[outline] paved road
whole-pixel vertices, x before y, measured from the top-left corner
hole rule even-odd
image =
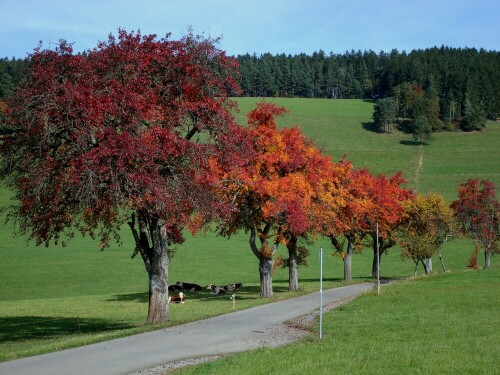
[[[317,309],[319,302],[319,292],[282,301],[268,304],[196,322],[86,346],[38,356],[0,363],[0,374],[11,375],[55,375],[59,374],[86,375],[103,375],[128,374],[141,369],[158,366],[166,363],[199,356],[238,352],[263,346],[262,335],[270,332],[283,322],[309,313]],[[363,283],[323,291],[323,306],[336,301],[365,292],[374,288],[372,283]]]

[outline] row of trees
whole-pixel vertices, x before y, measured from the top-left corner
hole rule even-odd
[[[500,86],[500,54],[495,51],[443,47],[420,50],[414,50],[409,53],[392,50],[391,52],[353,51],[342,54],[326,53],[322,51],[316,52],[311,55],[272,55],[268,53],[259,56],[247,54],[237,56],[241,73],[240,84],[245,96],[286,96],[332,98],[358,98],[373,99],[392,95],[395,87],[405,82],[409,82],[425,89],[433,85],[439,97],[443,118],[448,117],[451,101],[463,105],[467,92],[473,101],[482,101],[487,118],[493,119],[497,117],[500,106],[499,90]]]
[[[149,324],[168,320],[168,269],[174,244],[183,242],[183,230],[188,229],[195,233],[216,223],[218,234],[228,237],[239,231],[248,232],[250,249],[258,259],[262,297],[272,296],[272,273],[277,246],[286,245],[289,254],[290,290],[298,288],[298,266],[308,254],[299,241],[321,235],[327,236],[344,260],[346,280],[351,279],[351,256],[364,238],[372,238],[374,253],[384,251],[398,242],[403,223],[411,223],[408,205],[417,201],[414,194],[403,187],[405,182],[400,173],[390,177],[372,175],[365,169],[357,170],[346,159],[336,163],[317,149],[297,128],[278,130],[275,117],[285,113],[285,109],[266,102],[259,103],[248,116],[248,127],[237,126],[231,112],[236,104],[228,96],[239,89],[234,76],[238,68],[234,60],[218,49],[216,41],[189,34],[179,41],[120,30],[117,39],[113,35],[83,56],[73,54],[71,46],[62,41],[55,50],[38,50],[33,54],[25,81],[7,101],[5,120],[10,132],[1,143],[0,178],[16,195],[17,203],[7,211],[8,217],[15,219],[18,231],[41,244],[58,243],[62,238],[71,238],[76,231],[98,238],[103,249],[114,238],[118,239],[120,228],[128,222],[135,243],[133,256],[140,255],[149,277]],[[403,244],[410,257],[422,261],[430,253],[414,255],[411,251],[421,247],[411,245],[422,236],[420,232],[411,237],[413,225],[408,224]],[[498,225],[498,202],[495,207],[495,231]],[[476,211],[463,211],[466,218],[474,217]],[[429,229],[424,229],[430,238],[437,236]],[[469,233],[477,233],[467,221]],[[484,250],[491,253],[496,245],[491,245]],[[374,273],[378,272],[378,264],[374,262]]]

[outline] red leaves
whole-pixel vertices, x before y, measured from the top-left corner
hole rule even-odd
[[[278,107],[272,103],[262,101],[257,103],[256,108],[247,115],[249,127],[254,128],[264,127],[273,130],[277,130],[277,125],[275,119],[276,116],[280,116],[286,113],[288,111],[283,107]]]
[[[57,237],[63,228],[73,225],[86,232],[102,227],[102,238],[106,241],[121,219],[117,213],[129,209],[141,211],[142,215],[161,218],[169,229],[172,241],[181,241],[181,229],[189,222],[195,210],[207,217],[215,217],[224,207],[211,193],[211,187],[216,181],[212,168],[224,170],[237,153],[244,160],[242,149],[248,142],[234,122],[230,111],[235,105],[228,97],[228,93],[237,91],[235,76],[237,66],[234,59],[228,57],[217,48],[215,41],[189,34],[180,41],[158,40],[155,36],[119,30],[117,37],[112,36],[84,55],[73,55],[69,45],[63,42],[55,51],[39,50],[33,54],[31,68],[26,81],[9,104],[10,112],[6,122],[16,130],[16,135],[2,146],[3,162],[12,166],[7,177],[11,187],[17,191],[21,206],[19,216],[27,232],[44,242]]]
[[[496,197],[495,190],[495,186],[491,181],[487,180],[470,179],[459,185],[459,194],[458,199],[451,203],[451,207],[454,211],[461,228],[462,233],[480,242],[486,252],[492,252],[496,251],[499,226],[499,215],[500,205]]]

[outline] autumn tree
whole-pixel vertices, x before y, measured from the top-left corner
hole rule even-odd
[[[323,220],[323,229],[322,234],[328,236],[337,253],[342,257],[344,264],[344,279],[349,282],[352,278],[352,257],[356,249],[362,248],[367,237],[371,238],[373,251],[372,276],[376,278],[379,267],[377,251],[380,255],[396,244],[396,231],[401,222],[404,210],[402,204],[412,198],[412,191],[402,188],[406,182],[400,172],[388,178],[382,175],[374,176],[366,169],[355,170],[350,163],[342,161],[336,165],[331,189],[332,193],[331,204],[326,206],[325,210],[327,218]],[[377,225],[378,227],[378,249],[377,246]]]
[[[499,213],[500,205],[496,197],[495,186],[491,181],[487,180],[470,179],[460,184],[458,191],[458,199],[451,203],[451,207],[459,224],[461,232],[470,238],[479,243],[484,250],[485,256],[485,268],[491,268],[491,255],[498,251],[497,243],[499,232]]]
[[[348,281],[352,281],[352,257],[356,250],[362,248],[362,241],[366,236],[370,229],[368,221],[366,219],[375,206],[369,195],[369,188],[373,181],[373,177],[367,169],[354,170],[351,163],[345,161],[341,161],[332,176],[333,180],[330,186],[331,193],[326,192],[329,200],[325,199],[325,212],[321,221],[321,234],[329,238],[337,254],[341,256],[344,264],[344,280]]]
[[[297,268],[306,253],[298,244],[299,237],[304,236],[310,229],[312,224],[310,211],[314,193],[313,182],[317,180],[324,166],[330,160],[319,152],[297,127],[278,129],[275,117],[282,115],[287,110],[267,102],[260,102],[248,115],[248,130],[253,140],[253,158],[242,168],[235,168],[221,179],[223,182],[218,190],[234,205],[235,209],[229,219],[221,222],[218,228],[219,234],[228,237],[241,229],[250,234],[249,243],[253,254],[258,258],[261,289],[261,296],[268,297],[273,296],[272,279],[274,256],[279,244],[286,244],[289,254],[288,262],[290,275],[289,289],[294,290],[298,289],[298,273]]]
[[[172,245],[183,242],[182,230],[194,218],[200,223],[224,212],[224,207],[210,192],[215,180],[212,168],[222,168],[243,158],[246,145],[230,112],[235,105],[228,97],[228,92],[238,90],[235,82],[236,62],[217,47],[217,41],[188,34],[178,41],[119,30],[118,37],[112,36],[84,54],[74,54],[70,45],[62,40],[55,50],[36,49],[30,58],[30,69],[24,82],[10,99],[6,122],[15,135],[4,140],[1,149],[1,176],[8,187],[15,192],[18,203],[8,214],[17,221],[19,232],[41,244],[58,243],[64,238],[70,238],[78,231],[100,239],[101,248],[105,248],[113,238],[119,238],[120,227],[128,222],[135,241],[134,255],[140,255],[149,276],[149,299],[148,324],[168,320],[168,267],[171,260]]]
[[[388,178],[383,175],[374,176],[369,185],[367,186],[369,199],[371,200],[371,208],[366,217],[366,222],[365,226],[372,240],[373,257],[372,266],[372,277],[376,278],[380,270],[380,256],[390,248],[397,244],[397,230],[402,223],[404,212],[404,203],[414,198],[412,191],[404,188],[406,181],[403,177],[401,172],[399,172]]]
[[[306,138],[298,131],[293,138],[288,135],[287,143],[295,148],[297,155],[293,158],[299,162],[296,166],[297,173],[303,177],[302,184],[293,186],[293,191],[278,189],[276,211],[279,212],[279,207],[283,205],[284,201],[294,201],[295,211],[288,210],[287,216],[283,217],[287,230],[285,232],[285,241],[289,256],[286,263],[289,269],[289,290],[298,290],[298,266],[307,264],[306,258],[309,254],[308,249],[297,240],[301,238],[303,242],[309,242],[310,237],[315,238],[318,233],[318,221],[322,222],[324,206],[322,200],[325,190],[325,186],[332,188],[339,177],[338,169],[343,169],[334,164],[329,157],[323,154]],[[332,204],[339,201],[339,191],[334,188],[328,190],[330,197],[330,206],[325,209],[337,209]],[[332,194],[337,194],[335,199],[331,199]],[[284,136],[288,130],[283,129]],[[281,196],[282,192],[287,195]]]
[[[446,203],[442,195],[432,192],[427,195],[417,194],[414,199],[403,202],[404,210],[403,222],[400,226],[398,236],[403,250],[402,257],[412,259],[415,264],[415,275],[420,262],[428,275],[431,271],[428,261],[431,257],[437,253],[442,245],[446,242],[447,236],[453,233],[455,229],[455,221],[453,216],[453,212]]]

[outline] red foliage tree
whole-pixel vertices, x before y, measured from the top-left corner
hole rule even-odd
[[[377,255],[377,233],[376,229],[378,224],[378,247],[379,256],[397,243],[396,234],[398,228],[402,222],[404,214],[404,208],[403,203],[414,198],[414,196],[411,190],[403,188],[407,181],[402,177],[402,173],[399,172],[389,178],[382,175],[375,176],[368,187],[369,191],[368,193],[373,205],[371,210],[366,217],[368,232],[372,239],[372,246],[374,255],[372,265],[372,277],[376,278],[380,268],[380,264],[376,262],[381,260]]]
[[[367,218],[373,209],[374,205],[369,196],[369,190],[373,182],[373,177],[367,169],[353,170],[351,164],[347,163],[342,178],[344,186],[343,190],[340,194],[342,200],[337,207],[334,199],[334,206],[329,208],[325,208],[325,210],[331,210],[330,217],[333,221],[333,224],[329,221],[323,222],[323,229],[322,234],[330,238],[332,244],[338,253],[342,257],[344,265],[344,280],[348,281],[352,281],[352,257],[356,249],[361,247],[361,242],[371,228]],[[344,250],[344,241],[340,238],[343,237],[347,240],[347,246]],[[337,188],[332,193],[338,195]]]
[[[37,244],[58,243],[63,233],[70,238],[75,230],[100,238],[102,248],[106,247],[111,238],[117,237],[123,223],[128,222],[135,240],[135,255],[140,254],[149,275],[149,309],[147,321],[153,323],[168,320],[168,267],[171,256],[171,245],[183,242],[182,229],[191,222],[194,212],[198,223],[222,213],[226,210],[210,192],[216,180],[212,169],[223,169],[236,160],[241,160],[246,146],[231,113],[235,103],[228,99],[228,94],[237,89],[235,78],[237,63],[217,48],[217,41],[188,34],[179,41],[120,30],[117,39],[111,34],[108,40],[82,55],[73,54],[71,46],[63,40],[55,50],[37,49],[31,57],[31,68],[26,80],[9,103],[7,123],[16,133],[2,144],[2,176],[7,185],[16,192],[19,204],[9,213],[18,220],[20,232],[34,239]]]
[[[498,251],[497,243],[499,232],[499,213],[500,205],[496,197],[495,190],[495,186],[491,181],[487,180],[470,179],[460,184],[458,190],[459,194],[457,199],[451,203],[451,207],[454,211],[462,233],[478,242],[483,247],[485,254],[485,268],[491,267],[491,255]]]
[[[362,247],[362,240],[369,234],[373,239],[374,259],[371,273],[376,277],[377,268],[376,225],[379,224],[379,242],[380,254],[396,243],[394,238],[395,230],[402,217],[404,210],[400,203],[412,197],[412,192],[401,187],[405,182],[400,172],[389,178],[382,175],[374,176],[366,169],[355,170],[350,162],[343,160],[331,169],[329,181],[318,189],[320,206],[317,211],[316,218],[316,230],[323,235],[329,237],[331,242],[337,253],[342,257],[344,264],[344,278],[347,282],[352,280],[352,257],[356,248]],[[344,238],[348,242],[345,247]]]

